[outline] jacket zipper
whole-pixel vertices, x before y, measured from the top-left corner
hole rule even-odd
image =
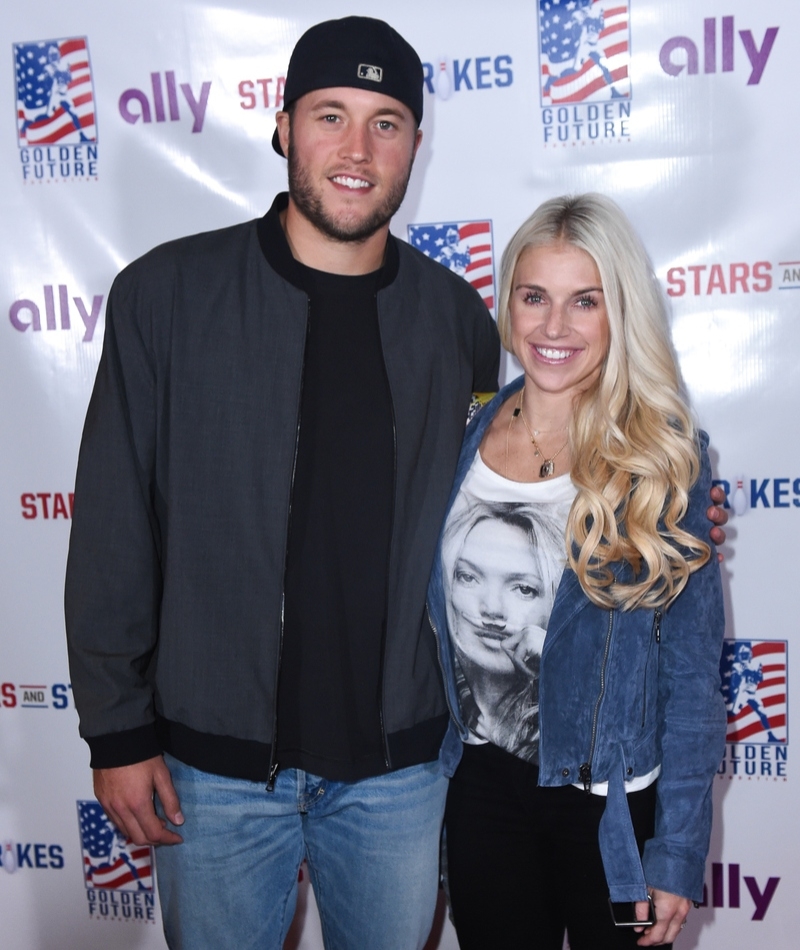
[[[613,620],[613,609],[609,613],[609,620],[604,649],[600,678],[600,689],[593,712],[591,736],[589,754],[586,762],[579,766],[579,778],[587,794],[591,794],[592,774],[592,763],[596,742],[599,711],[606,687],[606,666],[610,648]]]
[[[660,608],[655,608],[652,629],[652,635],[656,644],[660,644],[661,634],[661,622],[662,612]],[[651,645],[648,648],[645,670],[642,715],[642,727],[644,727],[646,719],[647,699],[648,687],[647,674]]]
[[[390,567],[394,529],[397,483],[397,438],[396,419],[390,381],[386,364],[380,326],[380,313],[378,305],[378,292],[374,296],[378,328],[382,365],[388,391],[392,418],[393,462],[392,503],[390,520],[389,543],[386,560],[386,598],[380,662],[379,705],[379,718],[385,765],[387,770],[391,770],[391,761],[385,724],[384,709],[385,692],[384,688],[385,680],[385,665],[386,643],[388,638]]]
[[[284,637],[285,613],[285,588],[281,593],[280,627],[274,685],[273,726],[271,750],[266,791],[273,792],[280,765],[277,759],[278,719],[278,695]],[[293,457],[287,511],[287,524],[283,566],[284,586],[288,555],[288,541],[291,521],[293,493],[299,447],[305,367],[305,358],[310,327],[310,300],[307,301],[306,328],[298,403],[294,453]]]

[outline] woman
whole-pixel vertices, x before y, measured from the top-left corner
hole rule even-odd
[[[468,427],[430,589],[429,610],[437,635],[456,735],[464,742],[462,760],[451,782],[446,815],[447,857],[453,916],[461,948],[561,949],[565,928],[573,950],[670,944],[683,926],[692,901],[700,901],[711,820],[711,785],[724,745],[725,716],[718,678],[724,622],[718,563],[705,537],[705,500],[711,482],[705,435],[697,432],[682,396],[660,291],[646,253],[618,206],[598,194],[549,200],[520,228],[504,254],[498,323],[504,345],[517,357],[525,373],[482,410]],[[457,763],[461,748],[446,744],[445,759]]]

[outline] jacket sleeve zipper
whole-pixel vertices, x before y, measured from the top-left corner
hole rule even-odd
[[[600,677],[600,691],[594,706],[589,754],[586,762],[582,763],[579,768],[579,778],[587,795],[591,793],[592,777],[592,763],[596,742],[599,711],[606,687],[606,668],[610,647],[613,622],[613,609],[609,613],[609,618]]]

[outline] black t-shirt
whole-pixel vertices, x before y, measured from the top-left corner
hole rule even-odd
[[[277,760],[281,768],[296,767],[333,780],[352,781],[387,771],[381,726],[381,678],[394,487],[394,433],[391,396],[383,358],[378,321],[377,290],[395,279],[399,254],[390,237],[384,267],[366,276],[344,276],[315,271],[293,259],[278,219],[278,201],[268,216],[270,262],[287,280],[310,296],[297,452],[291,505],[284,590],[284,627],[278,690]]]

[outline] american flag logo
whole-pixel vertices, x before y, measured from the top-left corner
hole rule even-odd
[[[152,852],[150,846],[137,846],[118,831],[107,817],[101,805],[95,801],[77,801],[85,883],[86,887],[123,890],[153,891]]]
[[[19,146],[65,145],[97,141],[94,92],[87,40],[84,36],[31,43],[14,44],[16,71],[18,139]]]
[[[539,0],[539,13],[541,68],[541,98],[543,106],[580,103],[630,98],[631,92],[629,75],[630,51],[629,9],[627,3],[619,3],[612,0]]]
[[[725,640],[720,665],[723,693],[727,709],[727,741],[734,743],[787,743],[787,642],[767,640]]]
[[[464,222],[447,222],[432,224],[413,224],[408,226],[408,241],[412,246],[466,279],[480,294],[490,311],[494,314],[495,298],[495,287],[492,225],[490,220]]]

